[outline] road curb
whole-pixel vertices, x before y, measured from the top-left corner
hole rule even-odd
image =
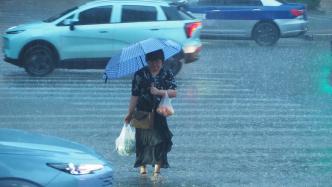
[[[303,39],[311,41],[332,41],[332,34],[313,34],[309,33],[301,37],[303,38]]]
[[[332,41],[332,34],[315,34],[309,33],[302,36],[296,38],[303,39],[309,41]],[[251,39],[245,38],[231,38],[222,36],[207,34],[201,34],[200,39],[209,40],[235,40],[242,39],[249,40]]]

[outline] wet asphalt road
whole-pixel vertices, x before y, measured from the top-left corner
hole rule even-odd
[[[91,146],[112,162],[115,172],[115,186],[258,186],[330,186],[332,179],[332,136],[331,93],[322,86],[326,79],[325,70],[331,68],[332,59],[328,41],[306,41],[298,39],[283,39],[274,47],[269,48],[259,47],[252,41],[224,41],[204,40],[204,47],[200,60],[192,64],[185,65],[181,73],[177,77],[178,87],[178,96],[173,102],[176,114],[169,118],[169,125],[174,135],[173,141],[174,145],[169,157],[171,168],[162,171],[164,179],[161,183],[153,184],[147,179],[137,178],[137,172],[133,167],[134,157],[119,157],[114,150],[114,141],[122,128],[122,120],[127,110],[130,94],[130,78],[125,78],[112,81],[105,85],[101,79],[102,71],[94,70],[57,70],[51,75],[41,78],[28,77],[24,70],[0,61],[0,128],[16,128],[59,136]],[[22,7],[21,10],[38,17],[32,7],[26,9]],[[9,11],[1,12],[0,16],[17,18]],[[7,27],[9,23],[4,22],[0,28]]]

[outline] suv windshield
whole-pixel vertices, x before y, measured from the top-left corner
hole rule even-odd
[[[78,9],[78,7],[75,7],[71,8],[61,13],[51,17],[43,21],[49,23],[54,21],[63,16],[69,13],[70,12],[74,11],[74,10]]]

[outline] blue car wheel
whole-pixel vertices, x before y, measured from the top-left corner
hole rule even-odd
[[[279,39],[280,37],[280,33],[278,28],[274,23],[268,22],[261,22],[256,25],[253,30],[253,35],[252,33],[253,38],[256,42],[258,44],[262,46],[271,46],[275,44]]]

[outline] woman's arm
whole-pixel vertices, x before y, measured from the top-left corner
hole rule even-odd
[[[138,98],[138,96],[131,96],[130,102],[129,105],[128,113],[132,114],[134,111],[137,104]]]
[[[176,90],[170,89],[166,90],[162,90],[162,91],[166,92],[162,94],[165,95],[166,93],[167,91],[167,93],[169,97],[169,98],[173,98],[176,97],[177,93]]]
[[[177,93],[176,90],[173,89],[163,90],[158,89],[155,87],[151,87],[151,94],[161,96],[165,96],[167,91],[168,96],[171,98],[177,97],[176,96]]]
[[[137,106],[138,96],[131,96],[129,105],[128,109],[128,113],[125,118],[125,122],[128,124],[129,124],[132,118],[132,115],[135,110],[136,104]]]

